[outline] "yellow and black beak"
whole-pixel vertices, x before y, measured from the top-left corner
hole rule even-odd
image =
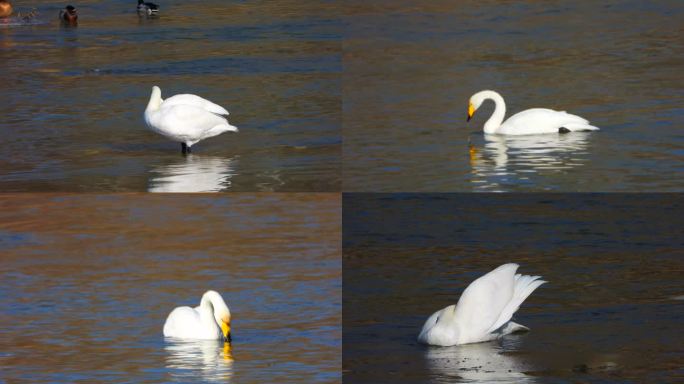
[[[469,103],[467,115],[467,122],[470,121],[474,114],[475,110],[472,104],[473,103]]]
[[[230,323],[228,322],[222,322],[221,325],[221,329],[224,339],[224,341],[230,342],[232,341],[231,334],[231,330]]]

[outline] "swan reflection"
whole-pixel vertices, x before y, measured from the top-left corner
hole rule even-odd
[[[430,347],[426,352],[425,356],[429,370],[436,376],[447,378],[461,377],[464,381],[486,383],[494,382],[501,383],[534,383],[534,377],[523,374],[532,368],[525,364],[522,360],[506,351],[510,347],[494,342],[487,342],[449,347]],[[510,343],[511,338],[503,343]]]
[[[199,376],[205,381],[214,382],[229,382],[233,375],[233,370],[232,366],[233,360],[232,351],[230,343],[213,340],[180,341],[167,338],[165,348],[167,353],[166,360],[166,366],[174,380],[182,382],[191,382],[196,381]]]
[[[169,192],[173,193],[182,192],[217,192],[229,189],[231,185],[231,178],[235,173],[235,160],[230,158],[213,157],[192,155],[188,155],[179,161],[174,163],[156,167],[151,172],[152,174],[148,190],[150,192]]]
[[[556,135],[552,134],[542,135],[509,136],[495,135],[484,135],[484,144],[481,148],[471,144],[470,151],[470,160],[475,188],[485,190],[503,190],[502,185],[511,184],[523,184],[527,181],[531,183],[530,177],[535,174],[563,173],[588,162],[589,133],[574,132],[570,134]]]

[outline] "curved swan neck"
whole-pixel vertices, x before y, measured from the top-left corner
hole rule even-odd
[[[221,317],[225,315],[230,316],[230,312],[222,297],[217,292],[213,291],[207,291],[202,297],[200,305],[200,316],[203,317],[207,315],[217,324],[221,324]]]
[[[494,91],[488,90],[480,92],[483,99],[490,99],[494,101],[495,105],[495,110],[491,116],[484,125],[484,132],[489,134],[496,133],[496,130],[500,127],[504,120],[506,111],[506,106],[503,97],[498,93]]]
[[[148,105],[146,109],[149,111],[153,111],[158,109],[162,102],[163,101],[161,97],[161,91],[159,87],[155,86],[152,89],[152,91]]]

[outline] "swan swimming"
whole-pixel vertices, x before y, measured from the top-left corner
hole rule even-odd
[[[231,317],[230,310],[219,293],[209,290],[202,297],[200,305],[194,308],[186,306],[175,308],[168,316],[164,325],[163,332],[164,336],[185,339],[222,340],[231,342],[231,326],[230,328]]]
[[[215,136],[228,131],[238,132],[238,128],[229,124],[227,118],[229,112],[224,108],[198,96],[190,94],[181,94],[170,97],[165,100],[161,99],[161,89],[157,86],[153,86],[151,96],[144,114],[145,121],[150,129],[170,139],[181,143],[182,154],[191,153],[191,146],[204,139]]]
[[[456,305],[449,306],[431,315],[424,325],[418,337],[418,341],[425,344],[441,346],[448,346],[489,341],[517,331],[530,330],[527,328],[510,320],[523,302],[533,291],[546,282],[539,279],[542,277],[516,274],[519,264],[509,263],[501,266],[475,280],[465,289]]]
[[[491,117],[484,125],[484,132],[488,134],[515,135],[522,135],[552,133],[566,133],[576,131],[594,131],[600,129],[589,124],[589,121],[579,116],[562,111],[540,108],[529,109],[513,115],[504,122],[506,107],[502,96],[497,92],[490,90],[483,90],[471,96],[469,103],[467,115],[467,122],[471,119],[476,111],[486,99],[492,99],[495,103],[495,109]]]

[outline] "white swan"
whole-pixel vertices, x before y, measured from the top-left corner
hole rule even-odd
[[[145,123],[154,131],[174,141],[180,142],[183,154],[191,152],[190,147],[201,140],[229,131],[238,132],[238,128],[229,124],[227,120],[229,112],[224,108],[198,96],[190,94],[181,94],[173,96],[165,100],[161,99],[161,89],[157,86],[153,86],[151,96],[144,114]]]
[[[489,90],[485,90],[472,95],[469,101],[467,121],[471,119],[476,111],[486,99],[492,99],[495,103],[495,110],[491,117],[484,125],[484,132],[488,134],[517,135],[523,135],[549,133],[566,133],[574,131],[589,131],[600,130],[596,126],[589,125],[589,121],[579,116],[570,114],[564,111],[557,111],[549,109],[539,108],[528,109],[512,116],[504,122],[506,107],[503,98],[499,93]]]
[[[424,325],[418,337],[418,341],[425,344],[444,346],[482,342],[492,340],[507,334],[522,330],[528,330],[528,328],[511,321],[512,316],[523,302],[536,288],[545,283],[539,276],[531,276],[516,274],[519,264],[509,263],[501,266],[472,282],[465,290],[456,305],[451,305],[431,315]]]
[[[200,305],[194,309],[186,306],[175,308],[168,316],[164,325],[163,332],[164,336],[186,339],[220,340],[231,341],[231,327],[230,329],[231,316],[230,312],[222,297],[216,291],[208,290],[202,297]]]

